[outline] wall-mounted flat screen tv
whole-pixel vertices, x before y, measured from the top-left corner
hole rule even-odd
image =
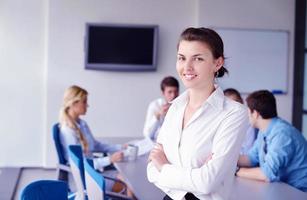
[[[158,27],[157,25],[133,25],[111,24],[107,24],[87,23],[86,26],[85,49],[85,68],[88,69],[102,70],[119,71],[152,71],[156,70],[157,60]]]

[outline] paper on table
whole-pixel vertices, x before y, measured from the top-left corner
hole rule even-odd
[[[151,140],[148,138],[144,138],[146,139],[138,140],[133,140],[127,143],[130,144],[134,145],[138,147],[138,156],[141,156],[151,151],[154,146],[155,143]]]

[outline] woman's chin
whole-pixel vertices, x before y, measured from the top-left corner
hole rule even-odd
[[[193,83],[195,82],[187,81],[183,81],[184,86],[188,89],[191,88],[193,88],[195,84]]]

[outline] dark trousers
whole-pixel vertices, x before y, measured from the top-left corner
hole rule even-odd
[[[186,200],[200,200],[196,197],[192,194],[192,193],[188,193],[184,196]],[[174,199],[170,198],[167,194],[163,199],[164,200],[172,200]]]

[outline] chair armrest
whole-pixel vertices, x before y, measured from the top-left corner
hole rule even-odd
[[[128,196],[113,192],[107,191],[106,192],[106,196],[113,198],[111,199],[114,200],[112,199],[117,200],[117,199],[120,200],[132,200],[132,198],[128,197]]]
[[[123,185],[123,189],[117,193],[122,193],[120,194],[126,193],[127,189],[127,187],[126,183],[122,181],[119,179],[111,177],[104,175],[103,175],[105,179],[111,180],[115,182],[117,182]]]
[[[68,196],[68,200],[74,200],[76,198],[77,194],[76,192],[72,193],[69,193]]]
[[[102,176],[106,179],[107,179],[119,182],[124,184],[125,186],[126,184],[124,182],[119,179],[112,177],[111,177],[107,175],[102,174],[104,175]]]
[[[68,165],[58,164],[58,168],[64,171],[71,172],[71,170],[69,166]]]

